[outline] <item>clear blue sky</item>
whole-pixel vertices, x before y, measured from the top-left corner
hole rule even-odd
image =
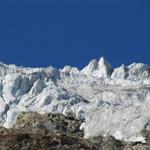
[[[80,68],[87,64],[90,59],[94,58],[98,58],[102,56],[106,57],[114,67],[123,64],[129,64],[134,61],[137,62],[143,62],[150,65],[150,0],[0,0],[0,60],[6,63],[10,63],[27,66],[40,66],[40,67],[52,65],[56,67],[63,67],[65,64],[80,67]]]

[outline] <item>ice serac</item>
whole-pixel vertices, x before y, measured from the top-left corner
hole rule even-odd
[[[123,65],[113,69],[111,65],[102,57],[99,61],[93,60],[84,68],[80,71],[77,67],[66,66],[62,69],[57,69],[53,67],[41,68],[30,68],[20,67],[13,65],[7,65],[3,63],[0,63],[0,124],[8,128],[12,127],[18,115],[22,112],[29,112],[34,111],[43,114],[51,112],[54,113],[61,113],[67,115],[73,114],[77,118],[83,121],[83,123],[80,128],[84,130],[84,136],[87,138],[98,136],[103,136],[110,135],[120,140],[138,142],[149,142],[150,140],[148,133],[150,133],[150,66],[140,63],[134,63],[128,66]]]
[[[101,57],[98,63],[98,69],[95,75],[99,77],[105,78],[106,77],[110,77],[111,73],[112,73],[113,69],[109,62],[103,57]]]
[[[150,68],[149,66],[142,63],[134,63],[128,66],[123,65],[115,69],[114,70],[111,76],[111,78],[116,79],[114,78],[118,79],[122,79],[135,80],[140,80],[138,79],[142,80],[150,77]]]
[[[94,59],[90,61],[88,65],[84,68],[83,69],[81,72],[87,75],[92,75],[94,71],[95,72],[97,69],[98,71],[98,63],[96,59]]]
[[[92,75],[99,78],[105,78],[110,77],[111,73],[112,73],[113,69],[109,62],[103,57],[102,56],[98,62],[97,63],[97,59],[96,61],[95,59],[91,61],[88,65],[89,66],[87,66],[82,70],[82,74],[83,73],[87,75]]]
[[[138,77],[138,79],[149,78],[150,74],[150,67],[149,66],[142,63],[134,63],[128,66],[129,70],[129,78],[133,79],[137,79]]]
[[[66,66],[62,69],[60,69],[60,72],[65,74],[66,75],[74,74],[78,74],[79,72],[78,68],[69,66]]]
[[[114,78],[119,79],[124,79],[128,77],[128,69],[124,64],[119,67],[114,69],[113,74],[112,72],[111,78],[116,79]]]

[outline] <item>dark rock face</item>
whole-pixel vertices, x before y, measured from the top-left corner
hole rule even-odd
[[[13,128],[15,129],[19,129],[24,131],[27,133],[32,133],[36,134],[39,133],[43,135],[46,135],[50,133],[56,133],[67,134],[75,136],[83,137],[83,131],[79,130],[79,128],[82,123],[82,122],[74,118],[76,117],[72,116],[69,116],[67,117],[61,114],[56,114],[50,113],[44,114],[42,115],[35,112],[31,112],[25,113],[25,112],[20,114],[16,122],[16,123]]]
[[[0,150],[150,150],[150,145],[146,144],[134,143],[127,143],[117,140],[110,136],[106,137],[96,137],[89,139],[85,139],[83,136],[83,131],[80,131],[79,128],[82,122],[76,119],[72,116],[67,117],[61,114],[54,114],[50,113],[42,115],[35,112],[29,112],[27,113],[21,113],[18,118],[16,123],[12,129],[7,129],[3,127],[0,127]]]
[[[27,113],[21,113],[18,118],[16,123],[13,128],[14,129],[6,129],[2,127],[0,129],[0,150],[53,150],[85,150],[98,150],[97,145],[92,143],[88,139],[84,139],[83,136],[83,131],[80,131],[79,128],[82,122],[78,120],[76,120],[73,116],[65,117],[64,115],[60,114],[52,114],[52,113],[41,115],[37,113],[33,112],[29,112]]]
[[[10,130],[5,129],[1,129],[1,131],[3,131],[0,135],[0,149],[3,150],[59,150],[57,149],[64,150],[71,150],[69,149],[76,150],[96,150],[96,147],[89,141],[81,138],[70,136],[63,134],[55,134],[41,135],[39,131],[39,134],[27,133],[23,133],[22,131],[18,130],[8,129]]]

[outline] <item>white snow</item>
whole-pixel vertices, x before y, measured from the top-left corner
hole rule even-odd
[[[146,142],[142,131],[145,130],[150,131],[150,67],[142,63],[134,63],[128,66],[123,65],[113,69],[109,62],[104,58],[100,58],[100,61],[92,60],[86,67],[81,70],[75,67],[66,66],[62,69],[57,69],[53,67],[41,68],[30,68],[18,67],[14,65],[8,65],[1,63],[0,64],[0,124],[8,128],[12,127],[18,115],[22,111],[36,111],[40,113],[53,112],[59,112],[66,115],[69,113],[74,113],[76,117],[83,120],[84,122],[80,128],[84,129],[86,139],[87,138],[100,135],[104,136],[109,134],[120,140],[138,142]]]
[[[105,58],[101,57],[99,61],[97,63],[97,59],[96,61],[95,59],[91,61],[88,65],[89,66],[87,66],[81,71],[83,74],[90,75],[101,78],[106,78],[110,76],[112,72],[112,69],[113,71],[111,64],[110,66],[109,62],[106,61]]]

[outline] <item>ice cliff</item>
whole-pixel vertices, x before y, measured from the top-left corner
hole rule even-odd
[[[26,68],[13,65],[7,65],[0,62],[0,122],[2,126],[9,128],[14,125],[17,117],[22,111],[35,111],[42,114],[50,112],[55,112],[62,113],[66,115],[72,113],[79,119],[83,121],[83,123],[80,128],[84,130],[84,134],[85,138],[95,137],[100,135],[103,136],[111,135],[120,140],[126,141],[147,143],[148,138],[146,133],[150,132],[150,67],[142,63],[134,63],[128,66],[123,65],[117,68],[113,68],[108,61],[101,57],[99,61],[93,60],[85,67],[81,70],[75,67],[67,66],[61,69],[57,69],[53,67],[41,68]]]

